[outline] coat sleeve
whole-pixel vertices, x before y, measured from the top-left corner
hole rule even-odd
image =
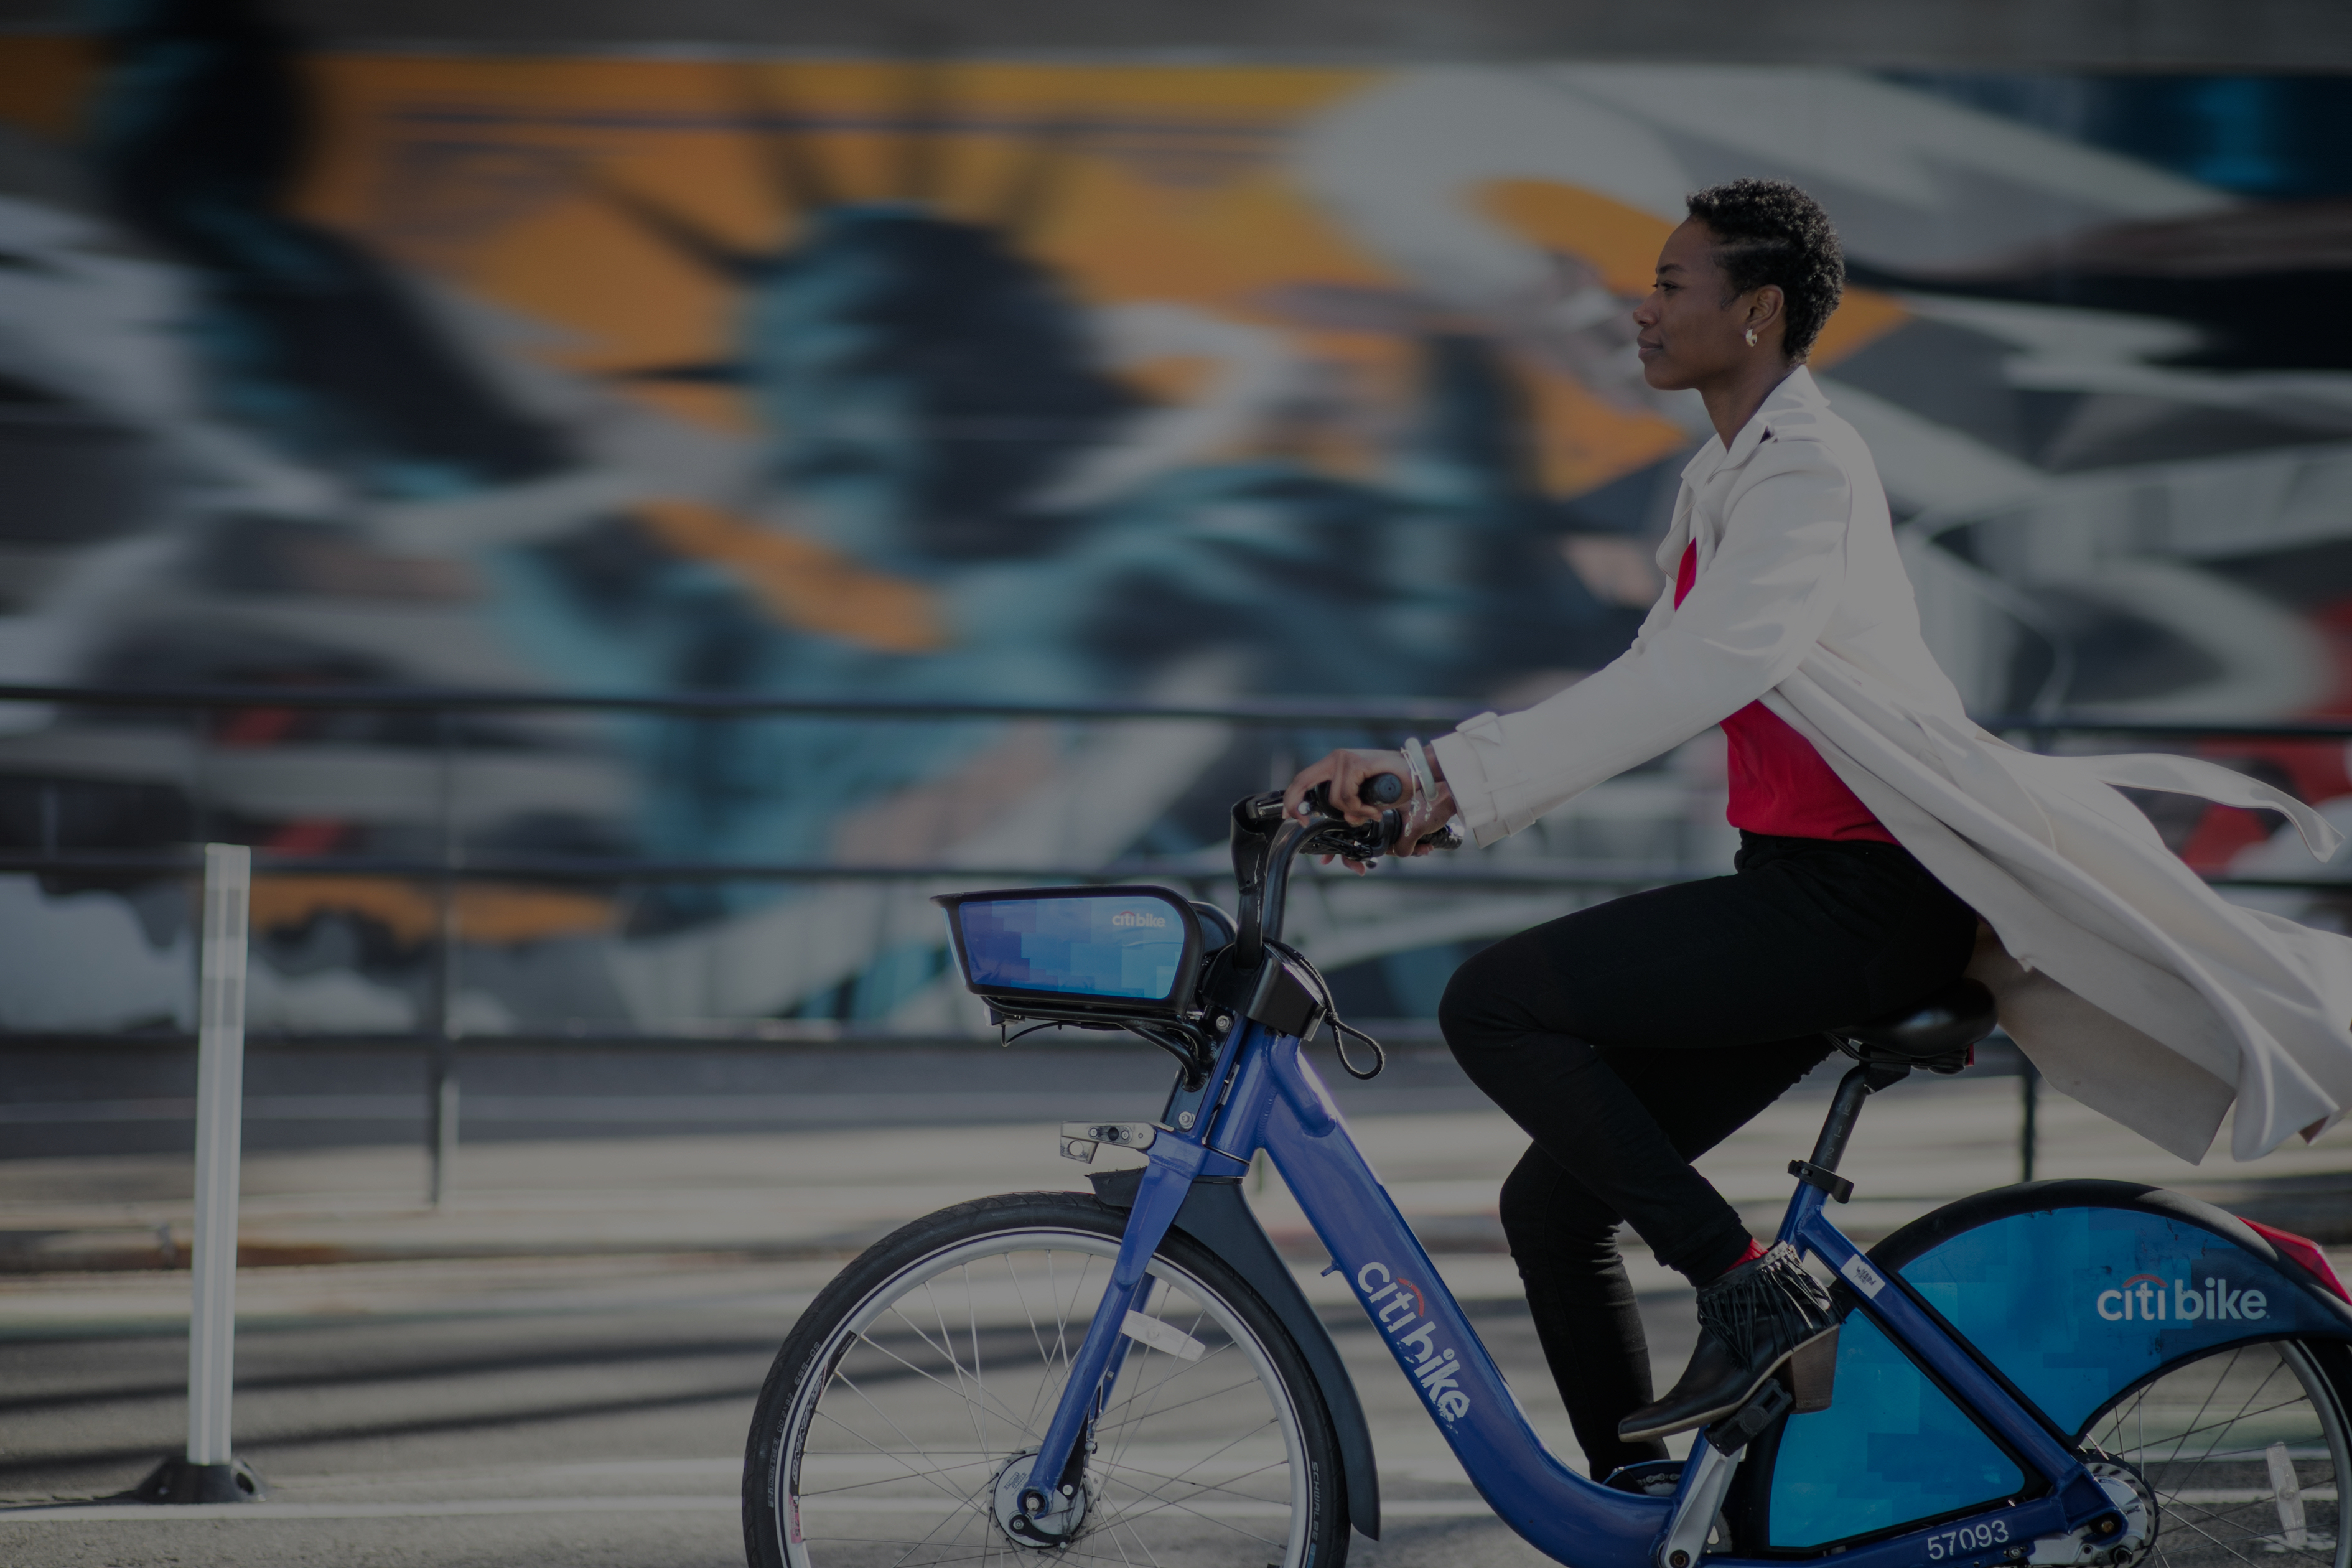
[[[1532,709],[1510,715],[1483,714],[1433,745],[1465,824],[1482,847],[1517,832],[1576,795],[1696,735],[1762,696],[1786,678],[1822,633],[1843,587],[1852,484],[1829,453],[1814,440],[1769,439],[1761,444],[1734,481],[1722,538],[1683,605],[1611,664]]]

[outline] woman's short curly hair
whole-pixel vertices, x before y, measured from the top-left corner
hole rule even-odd
[[[1785,298],[1785,353],[1791,362],[1802,361],[1842,298],[1845,271],[1838,236],[1826,213],[1811,196],[1792,183],[1759,178],[1740,178],[1691,194],[1685,200],[1690,216],[1704,224],[1717,240],[1716,255],[1734,296],[1769,284],[1780,287]]]

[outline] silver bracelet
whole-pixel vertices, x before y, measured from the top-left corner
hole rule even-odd
[[[1409,737],[1401,750],[1423,799],[1433,802],[1437,792],[1436,782],[1423,744],[1417,737]]]

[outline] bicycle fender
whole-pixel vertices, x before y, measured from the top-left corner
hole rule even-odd
[[[1378,1472],[1370,1429],[1352,1381],[1326,1327],[1305,1297],[1248,1205],[1236,1177],[1196,1178],[1172,1225],[1234,1268],[1268,1306],[1299,1350],[1324,1396],[1336,1432],[1349,1515],[1352,1527],[1369,1539],[1379,1540],[1381,1524]],[[1099,1200],[1115,1208],[1131,1208],[1141,1170],[1129,1169],[1087,1174]]]

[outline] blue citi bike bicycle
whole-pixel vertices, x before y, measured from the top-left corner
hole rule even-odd
[[[1348,1130],[1304,1050],[1334,1015],[1322,978],[1280,938],[1288,874],[1299,853],[1374,858],[1392,850],[1401,823],[1285,818],[1277,794],[1234,807],[1238,919],[1157,887],[1034,889],[941,896],[963,977],[1001,1018],[1123,1029],[1171,1053],[1181,1067],[1156,1121],[1066,1126],[1064,1152],[1088,1158],[1102,1143],[1141,1152],[1143,1167],[1089,1175],[1094,1192],[1020,1193],[959,1205],[908,1224],[851,1262],[801,1315],[764,1384],[749,1439],[742,1500],[748,1555],[761,1568],[1047,1562],[1341,1568],[1352,1530],[1378,1539],[1381,1500],[1371,1431],[1330,1336],[1247,1206],[1240,1179],[1263,1150],[1486,1502],[1537,1551],[1580,1568],[1729,1568],[1833,1561],[1839,1568],[1988,1568],[2033,1564],[2352,1566],[2352,1540],[2340,1526],[2352,1383],[2352,1302],[2315,1246],[2164,1189],[2101,1180],[2027,1183],[1957,1201],[1863,1251],[1829,1217],[1853,1189],[1836,1168],[1866,1098],[1917,1069],[1957,1072],[1994,1025],[1990,996],[1968,981],[1911,1013],[1832,1032],[1856,1064],[1845,1075],[1778,1232],[1830,1277],[1841,1321],[1829,1407],[1798,1414],[1784,1373],[1693,1441],[1689,1458],[1588,1481],[1548,1450]]]

